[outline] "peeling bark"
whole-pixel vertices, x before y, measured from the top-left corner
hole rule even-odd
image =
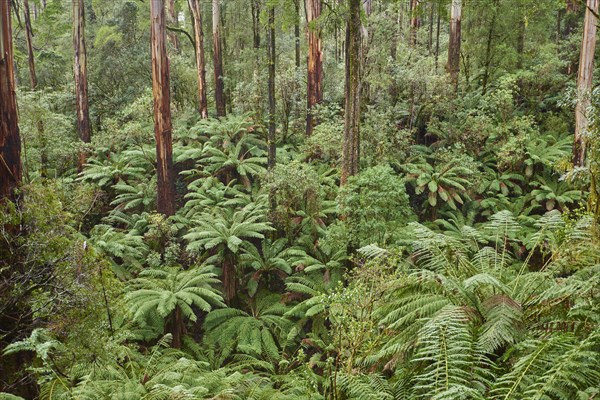
[[[157,211],[168,216],[175,214],[175,195],[174,174],[172,158],[172,129],[170,105],[170,86],[169,63],[166,46],[165,15],[164,0],[151,0],[151,33],[152,67],[155,133],[157,161]]]
[[[20,185],[22,177],[22,168],[20,155],[21,145],[16,98],[16,86],[14,74],[14,57],[13,52],[10,1],[0,1],[0,201],[7,198],[14,201],[14,189]]]
[[[200,0],[188,0],[188,4],[194,21],[195,47],[198,82],[199,110],[202,119],[208,118],[208,110],[206,88],[206,74],[205,63],[204,40],[201,5]]]
[[[321,16],[321,0],[306,0],[306,8],[308,28],[308,45],[307,78],[307,120],[306,135],[311,136],[314,127],[318,122],[313,115],[313,108],[322,102],[322,96],[323,56],[321,34],[321,28],[315,25],[319,22],[314,22]]]

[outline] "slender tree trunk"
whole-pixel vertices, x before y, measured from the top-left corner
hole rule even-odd
[[[295,0],[295,13],[296,11],[295,20],[294,30],[295,38],[295,64],[296,68],[300,68],[301,62],[300,34],[300,0]],[[337,39],[336,41],[336,48],[337,46]]]
[[[441,15],[440,8],[440,4],[438,0],[437,5],[437,13],[436,34],[435,55],[435,68],[437,73],[439,61],[439,53],[440,37]]]
[[[206,88],[206,73],[205,64],[204,41],[201,4],[200,0],[188,0],[188,5],[192,15],[194,22],[195,47],[198,83],[199,111],[202,119],[208,118],[208,106]]]
[[[222,54],[221,32],[222,30],[220,10],[220,0],[212,0],[213,46],[213,64],[215,84],[215,98],[217,117],[222,117],[226,115],[226,102],[224,90],[224,78]]]
[[[449,43],[448,54],[448,64],[447,68],[449,73],[454,90],[458,91],[458,83],[460,68],[461,33],[462,0],[452,0]]]
[[[269,108],[268,145],[268,169],[272,169],[275,165],[276,155],[276,148],[275,144],[276,138],[276,121],[275,123],[276,113],[275,84],[275,61],[276,56],[275,47],[275,11],[274,6],[271,5],[268,10],[268,44],[267,49],[268,71],[268,88]]]
[[[340,185],[342,186],[346,184],[349,177],[358,173],[359,165],[360,127],[361,85],[361,21],[360,17],[361,9],[361,0],[349,0],[349,14],[347,26],[346,40],[347,44],[346,59],[345,102],[345,115],[344,138],[342,152],[342,168]]]
[[[179,25],[177,13],[175,5],[175,0],[168,0],[167,5],[167,21],[169,26],[176,27]],[[180,41],[177,32],[167,31],[168,37],[177,54],[180,52]]]
[[[487,88],[490,76],[490,69],[492,64],[493,58],[493,46],[492,46],[494,37],[496,22],[498,15],[498,0],[496,0],[495,3],[491,22],[489,25],[488,35],[487,39],[485,55],[485,63],[483,76],[482,83],[482,94],[485,95],[487,91]]]
[[[14,201],[14,189],[20,185],[22,177],[21,152],[21,145],[16,98],[16,86],[14,74],[14,63],[11,22],[10,1],[0,1],[0,201],[7,198]]]
[[[84,143],[90,143],[91,139],[91,123],[89,113],[88,93],[87,70],[87,56],[85,38],[85,9],[84,0],[73,0],[73,34],[74,56],[74,74],[76,97],[77,125],[80,140]],[[86,161],[87,155],[85,151],[81,151],[79,157],[79,169],[81,170]]]
[[[313,108],[322,102],[322,93],[323,57],[321,35],[321,28],[314,25],[319,23],[315,21],[321,16],[321,0],[306,0],[306,6],[308,29],[308,54],[307,77],[307,120],[306,135],[311,136],[314,127],[318,122],[313,114]]]
[[[430,5],[430,11],[428,27],[428,51],[429,55],[431,55],[433,46],[433,33],[434,17],[435,3],[432,1]]]
[[[172,129],[170,105],[170,87],[169,64],[166,47],[165,14],[164,0],[151,0],[151,36],[153,89],[155,132],[157,164],[157,211],[168,216],[175,214],[175,195],[174,174],[172,156]]]
[[[260,34],[260,0],[250,0],[251,4],[252,21],[253,27],[253,47],[257,52],[260,47],[260,41],[261,43]]]
[[[35,66],[35,59],[33,49],[33,33],[32,29],[30,9],[28,0],[23,1],[26,30],[26,37],[28,52],[28,58],[30,77],[30,87],[32,91],[36,90],[38,84]],[[40,144],[40,173],[43,179],[48,177],[47,169],[48,170],[47,140],[45,136],[45,131],[43,121],[40,119],[37,123],[38,137]]]
[[[410,28],[410,34],[409,45],[412,47],[416,46],[417,42],[417,33],[419,28],[420,22],[418,16],[418,0],[410,0],[410,9],[411,13]]]
[[[30,86],[32,90],[35,90],[37,86],[37,78],[36,73],[32,39],[33,41],[33,36],[31,20],[29,2],[28,0],[23,0],[24,12],[24,16],[26,31],[26,38],[28,53],[28,61],[30,76]]]
[[[558,9],[557,12],[556,36],[556,40],[557,46],[560,42],[561,38],[561,21],[563,14],[564,10],[560,9]]]
[[[575,167],[583,167],[585,164],[586,152],[586,137],[588,133],[589,124],[588,117],[588,110],[591,104],[591,94],[594,65],[594,59],[596,43],[597,19],[599,4],[599,0],[587,0],[587,5],[584,22],[584,30],[581,48],[578,75],[577,83],[578,95],[578,99],[575,112],[575,130],[573,150],[573,163]]]

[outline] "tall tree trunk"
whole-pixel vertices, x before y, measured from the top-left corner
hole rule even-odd
[[[596,42],[597,20],[596,15],[598,14],[599,0],[587,0],[587,6],[585,14],[583,38],[581,48],[579,66],[577,83],[578,99],[575,111],[575,130],[573,150],[573,163],[575,167],[583,167],[585,164],[586,152],[586,138],[589,126],[588,115],[588,109],[591,104],[591,94]]]
[[[253,47],[257,52],[260,47],[260,40],[261,42],[260,33],[260,0],[250,0],[251,4],[252,21],[253,35]]]
[[[430,5],[430,11],[428,27],[428,52],[430,56],[432,54],[433,42],[433,31],[434,19],[435,3],[432,1]]]
[[[498,6],[499,0],[494,0],[494,9],[490,12],[492,12],[492,19],[489,25],[489,27],[486,45],[484,70],[482,82],[482,94],[485,95],[487,91],[487,88],[491,72],[490,73],[490,69],[492,65],[493,57],[493,45],[492,47],[495,31],[496,23],[498,15]]]
[[[30,87],[32,91],[36,90],[38,84],[35,66],[35,59],[33,49],[33,33],[32,29],[30,9],[28,0],[23,1],[26,30],[26,37],[28,52],[28,60],[30,76]],[[37,122],[38,138],[40,145],[40,173],[43,179],[48,176],[47,170],[48,170],[47,140],[45,136],[45,131],[43,122],[41,119]]]
[[[20,155],[21,151],[21,143],[19,130],[16,97],[16,86],[14,74],[14,63],[11,22],[10,1],[0,1],[0,201],[7,198],[14,200],[14,189],[21,183],[22,175],[22,168]]]
[[[410,25],[410,31],[409,46],[414,47],[417,43],[417,34],[420,23],[418,16],[418,0],[410,0],[410,10],[411,14]]]
[[[447,67],[454,90],[458,91],[458,83],[460,68],[461,33],[462,0],[452,0],[449,43],[448,54],[448,63]]]
[[[206,73],[205,64],[204,41],[201,4],[200,0],[188,0],[188,5],[190,9],[194,22],[195,46],[196,59],[198,82],[199,110],[202,119],[208,118],[208,108],[206,88]]]
[[[438,0],[437,5],[437,15],[436,30],[436,34],[435,55],[435,69],[437,73],[439,61],[439,54],[440,36],[441,16],[440,7],[440,3]]]
[[[342,168],[340,185],[342,186],[346,184],[349,177],[358,173],[359,165],[360,129],[361,82],[361,20],[360,16],[361,12],[361,0],[349,0],[349,15],[347,24],[346,43],[347,41],[346,62],[345,95],[345,117],[344,136],[342,152]]]
[[[301,63],[300,32],[300,0],[294,0],[295,4],[295,13],[296,11],[295,20],[294,30],[295,40],[295,64],[296,68],[300,68]],[[336,47],[337,45],[337,39],[336,41]]]
[[[26,31],[26,38],[28,53],[28,61],[30,76],[30,86],[32,90],[35,90],[37,86],[37,78],[36,73],[32,39],[33,41],[33,36],[31,20],[29,2],[28,0],[23,0],[24,12],[24,16]]]
[[[224,78],[222,54],[221,32],[222,30],[220,10],[220,0],[212,0],[212,19],[213,41],[213,64],[215,84],[215,100],[217,115],[218,118],[226,115],[226,102],[224,90]]]
[[[73,35],[74,57],[74,74],[76,97],[77,125],[80,140],[84,143],[90,143],[91,139],[91,123],[89,113],[88,93],[87,70],[87,58],[85,38],[85,9],[84,0],[73,0]],[[85,151],[81,151],[79,157],[79,169],[81,170],[86,161],[87,155]]]
[[[170,105],[170,87],[169,64],[166,47],[165,14],[164,0],[151,0],[151,33],[152,67],[155,133],[157,165],[157,211],[168,216],[175,214],[175,195],[174,174],[172,158],[172,129]]]
[[[313,108],[322,102],[322,93],[323,57],[321,35],[320,23],[315,21],[321,16],[321,0],[306,0],[306,7],[308,30],[308,50],[307,73],[307,118],[306,135],[311,136],[314,127],[318,122],[313,114]]]
[[[173,27],[177,27],[179,23],[176,9],[175,4],[175,0],[168,0],[167,5],[167,21],[169,25]],[[181,52],[180,51],[180,41],[177,32],[169,31],[167,33],[170,42],[177,53]]]
[[[276,56],[275,49],[275,10],[273,5],[271,5],[268,10],[268,44],[267,48],[268,72],[268,87],[269,109],[268,138],[268,170],[272,169],[275,165],[276,153],[276,148],[275,144],[276,138],[276,121],[275,123],[276,113],[275,84],[275,60]]]

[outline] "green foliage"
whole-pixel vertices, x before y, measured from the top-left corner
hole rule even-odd
[[[345,119],[344,33],[349,11],[343,2],[323,2],[322,15],[307,28],[320,36],[323,56],[322,103],[307,111],[307,67],[295,54],[308,54],[305,16],[300,2],[220,1],[227,117],[202,119],[198,112],[197,74],[191,17],[186,0],[174,0],[174,19],[168,18],[168,42],[176,213],[167,217],[156,212],[156,155],[151,81],[149,2],[126,0],[85,2],[91,144],[82,144],[76,133],[72,70],[72,5],[64,0],[29,0],[38,86],[29,90],[28,46],[24,35],[22,2],[13,2],[15,64],[24,178],[17,203],[0,201],[0,343],[0,391],[0,398],[81,399],[298,399],[316,400],[403,399],[594,399],[600,395],[599,332],[600,247],[598,243],[598,89],[590,93],[587,165],[572,168],[573,107],[581,98],[575,80],[585,8],[545,0],[463,1],[459,85],[452,85],[444,65],[450,47],[446,1],[418,2],[410,17],[403,2],[382,2],[362,13],[360,140],[360,172],[338,187]],[[275,166],[267,171],[268,82],[264,35],[270,6],[275,10],[276,61]],[[214,115],[214,65],[205,63],[210,115]],[[316,123],[311,136],[304,135],[308,111]],[[211,2],[200,2],[204,17],[211,14]],[[87,161],[80,172],[77,163],[83,151]],[[206,61],[213,55],[205,36]]]
[[[399,176],[395,174],[391,167],[384,165],[379,165],[365,170],[349,179],[347,185],[340,190],[338,197],[340,212],[346,218],[343,223],[348,231],[349,243],[355,247],[359,247],[374,243],[384,244],[392,244],[398,241],[402,227],[415,218],[409,204],[409,199],[406,193],[404,180]]]
[[[125,296],[133,320],[143,326],[147,324],[152,326],[169,318],[176,310],[180,310],[184,318],[193,322],[198,319],[192,307],[196,307],[202,311],[207,312],[216,307],[224,307],[223,300],[218,291],[211,286],[218,282],[215,275],[206,268],[193,268],[186,271],[176,268],[167,269],[147,269],[142,271],[137,278],[132,280]]]

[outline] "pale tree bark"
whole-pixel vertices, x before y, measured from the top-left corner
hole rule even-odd
[[[410,32],[409,43],[412,48],[417,44],[417,33],[420,26],[420,20],[418,16],[418,8],[419,4],[418,0],[410,0],[410,9],[411,13],[410,26]]]
[[[226,102],[224,90],[224,78],[222,54],[221,32],[222,32],[220,9],[220,0],[212,0],[212,19],[213,41],[213,65],[215,84],[215,98],[217,117],[221,117],[226,115]]]
[[[460,69],[461,34],[462,1],[463,0],[452,0],[451,9],[450,32],[449,41],[447,70],[448,70],[454,90],[458,91],[458,84]]]
[[[589,127],[588,110],[591,104],[591,94],[594,65],[594,59],[596,43],[597,19],[599,4],[599,0],[587,0],[587,6],[585,14],[583,38],[581,48],[577,83],[578,99],[575,111],[575,130],[573,150],[573,163],[575,167],[581,167],[585,165],[586,151],[586,138]]]
[[[268,70],[268,88],[269,110],[268,137],[268,170],[272,169],[275,165],[276,155],[276,148],[275,144],[276,138],[276,109],[275,86],[275,60],[276,56],[275,47],[275,13],[274,6],[271,5],[268,10],[268,44],[267,48]]]
[[[16,87],[14,73],[14,56],[13,52],[10,1],[0,1],[0,201],[7,199],[14,200],[14,189],[20,185],[22,177],[22,168],[20,155],[21,151],[21,145],[16,98]]]
[[[73,35],[74,57],[74,74],[76,98],[77,126],[80,140],[84,143],[90,143],[91,139],[91,123],[89,113],[87,70],[87,57],[85,37],[85,9],[84,0],[73,0]],[[85,151],[81,151],[79,157],[79,169],[81,170],[86,161],[87,155]]]
[[[188,0],[188,5],[194,20],[195,52],[196,58],[198,86],[199,108],[200,116],[204,119],[208,118],[208,106],[206,88],[206,75],[205,62],[204,39],[201,4],[200,0]]]
[[[347,25],[346,42],[347,44],[346,51],[345,105],[345,118],[344,135],[342,153],[342,168],[340,185],[344,186],[350,176],[357,174],[359,169],[360,127],[361,83],[361,63],[362,59],[361,48],[361,0],[348,0],[349,10],[349,15]]]
[[[306,9],[308,29],[308,47],[307,70],[307,118],[306,135],[311,136],[314,127],[318,122],[314,116],[314,107],[322,102],[323,56],[321,34],[321,29],[317,20],[321,14],[321,0],[306,0]]]
[[[175,214],[175,195],[174,174],[172,156],[172,129],[170,105],[170,87],[169,64],[166,45],[165,18],[165,8],[164,0],[151,0],[151,45],[154,112],[154,126],[156,146],[157,170],[157,211],[168,216]]]
[[[167,0],[167,19],[169,26],[175,27],[179,26],[177,12],[175,5],[175,0]],[[168,31],[167,34],[170,42],[177,53],[181,52],[180,51],[180,41],[178,36],[176,32]]]
[[[253,48],[257,51],[260,47],[260,40],[261,42],[260,33],[260,0],[250,0],[251,4],[251,9],[253,29]]]

